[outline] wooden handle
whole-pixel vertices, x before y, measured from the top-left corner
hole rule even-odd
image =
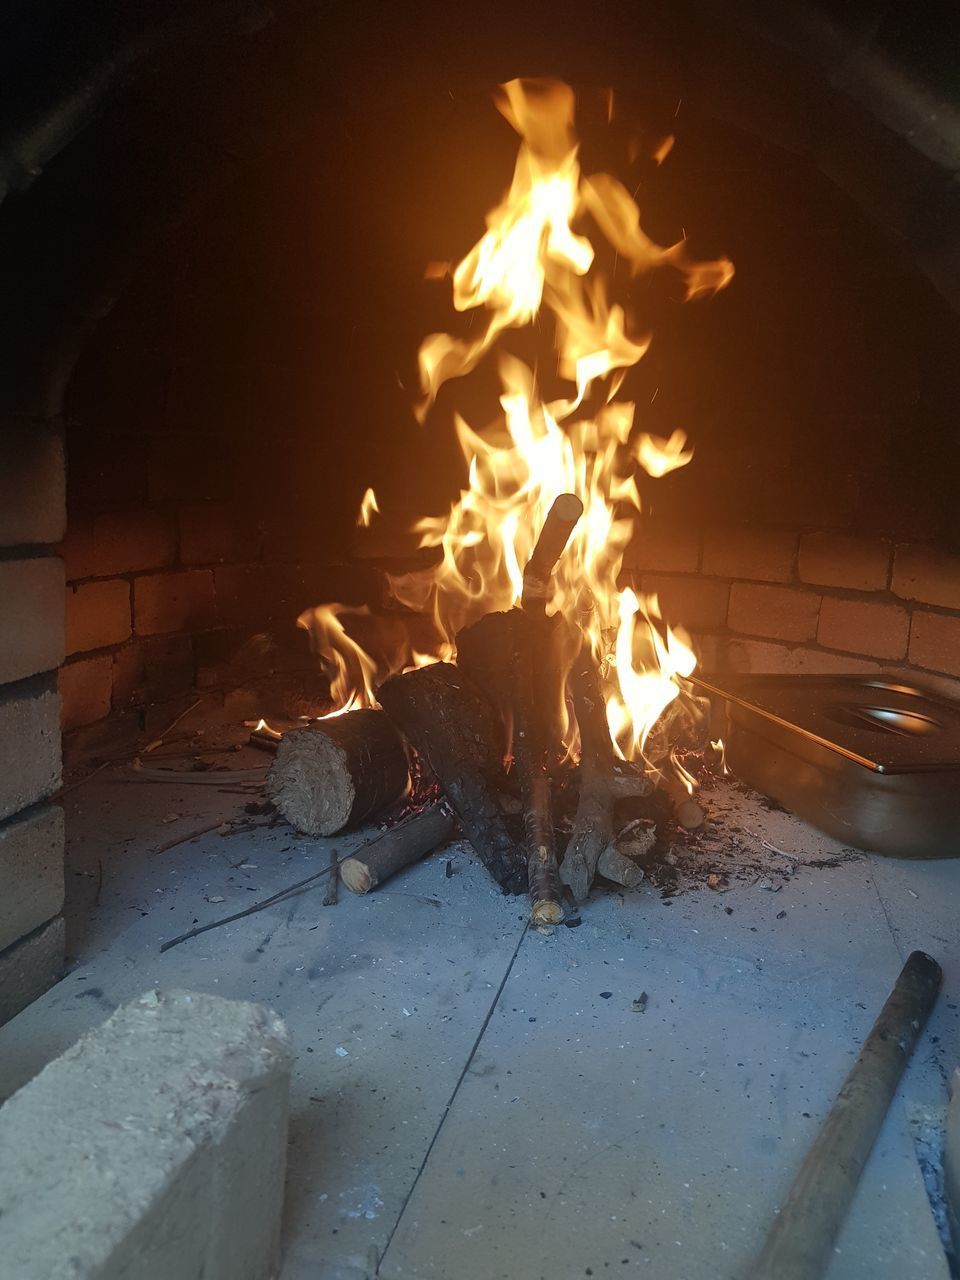
[[[749,1273],[749,1280],[820,1280],[830,1260],[834,1243],[901,1076],[935,1002],[942,976],[939,964],[924,952],[916,951],[909,956],[892,991],[871,1030],[793,1184],[786,1201],[769,1232],[759,1258]]]

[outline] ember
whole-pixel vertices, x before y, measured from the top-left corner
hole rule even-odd
[[[657,600],[617,583],[640,503],[638,472],[657,478],[690,462],[693,454],[681,429],[664,439],[643,431],[634,403],[619,397],[628,371],[649,350],[651,335],[634,331],[623,302],[613,300],[600,260],[612,250],[634,277],[657,270],[674,272],[689,299],[715,293],[733,278],[730,261],[693,262],[681,242],[663,249],[643,234],[635,201],[615,177],[581,172],[574,122],[574,93],[559,81],[515,80],[503,86],[497,107],[522,139],[512,183],[473,248],[449,273],[455,310],[483,317],[466,338],[438,332],[424,339],[418,356],[424,396],[416,411],[424,421],[445,382],[470,375],[485,358],[497,358],[502,418],[479,432],[457,414],[454,425],[468,471],[468,483],[446,517],[419,520],[420,545],[439,554],[434,570],[390,576],[391,595],[403,609],[430,615],[437,640],[428,653],[415,650],[411,637],[388,657],[369,652],[350,632],[359,612],[336,604],[313,609],[299,619],[332,675],[333,716],[382,706],[435,773],[474,848],[503,887],[530,889],[534,923],[555,924],[561,917],[561,876],[579,901],[586,896],[598,868],[621,883],[636,882],[636,866],[615,849],[617,799],[645,795],[657,781],[681,804],[695,784],[672,753],[680,729],[698,716],[688,679],[697,664],[687,635],[662,623]],[[507,331],[541,324],[544,311],[551,317],[557,370],[572,386],[568,397],[545,400],[536,372],[501,345]],[[579,757],[576,813],[569,842],[558,866],[552,792],[569,786],[570,760]],[[525,835],[514,839],[495,796],[520,789]],[[357,522],[366,527],[380,507],[373,490],[366,489]]]

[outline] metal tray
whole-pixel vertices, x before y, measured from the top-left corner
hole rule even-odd
[[[912,684],[880,678],[829,676],[729,676],[693,679],[698,690],[711,698],[718,732],[724,739],[727,765],[741,780],[842,842],[890,856],[926,858],[960,856],[960,706]]]

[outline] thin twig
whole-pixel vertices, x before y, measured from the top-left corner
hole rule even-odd
[[[331,848],[329,856],[329,883],[322,902],[323,907],[337,904],[338,891],[339,867],[336,848]]]
[[[305,891],[309,886],[322,877],[329,876],[329,868],[324,869],[253,905],[242,911],[195,928],[161,945],[160,950],[161,954],[182,943],[204,933],[251,915]]]
[[[151,851],[151,856],[157,856],[209,832],[217,830],[224,825],[224,820],[220,819],[216,822],[209,824],[178,837],[172,839]]]
[[[763,838],[751,831],[744,829],[748,835],[759,842],[763,848],[786,858],[796,863],[802,863],[802,856],[781,849],[773,845]]]
[[[53,798],[55,799],[61,799],[74,790],[84,785],[112,764],[117,763],[117,760],[111,759],[103,762],[83,777],[63,787]]]
[[[147,744],[143,749],[144,754],[149,754],[162,745],[167,734],[191,712],[198,707],[203,699],[199,698],[173,719],[160,734],[159,736]]]
[[[264,779],[268,767],[241,770],[211,770],[200,773],[167,769],[152,769],[143,767],[138,759],[134,759],[130,767],[136,781],[198,785],[218,785],[224,783],[259,782]]]

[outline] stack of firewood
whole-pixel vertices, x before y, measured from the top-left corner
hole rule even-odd
[[[650,795],[654,786],[642,770],[619,758],[609,735],[597,663],[581,631],[557,614],[548,615],[553,571],[583,510],[580,500],[569,494],[556,499],[526,570],[521,608],[487,615],[457,635],[457,664],[436,663],[389,678],[377,691],[381,710],[356,710],[283,734],[266,788],[278,811],[301,832],[324,837],[364,822],[411,792],[410,763],[415,759],[418,797],[409,815],[341,866],[342,881],[356,892],[365,892],[461,832],[504,892],[530,894],[532,923],[540,928],[561,922],[565,905],[585,900],[597,875],[632,888],[644,875],[634,855],[645,847],[634,821],[630,839],[618,843],[617,834],[626,824],[616,806]],[[562,740],[564,689],[570,690],[580,738],[580,763],[574,767]],[[522,812],[522,833],[511,819],[518,806]],[[649,824],[639,829],[652,842]]]

